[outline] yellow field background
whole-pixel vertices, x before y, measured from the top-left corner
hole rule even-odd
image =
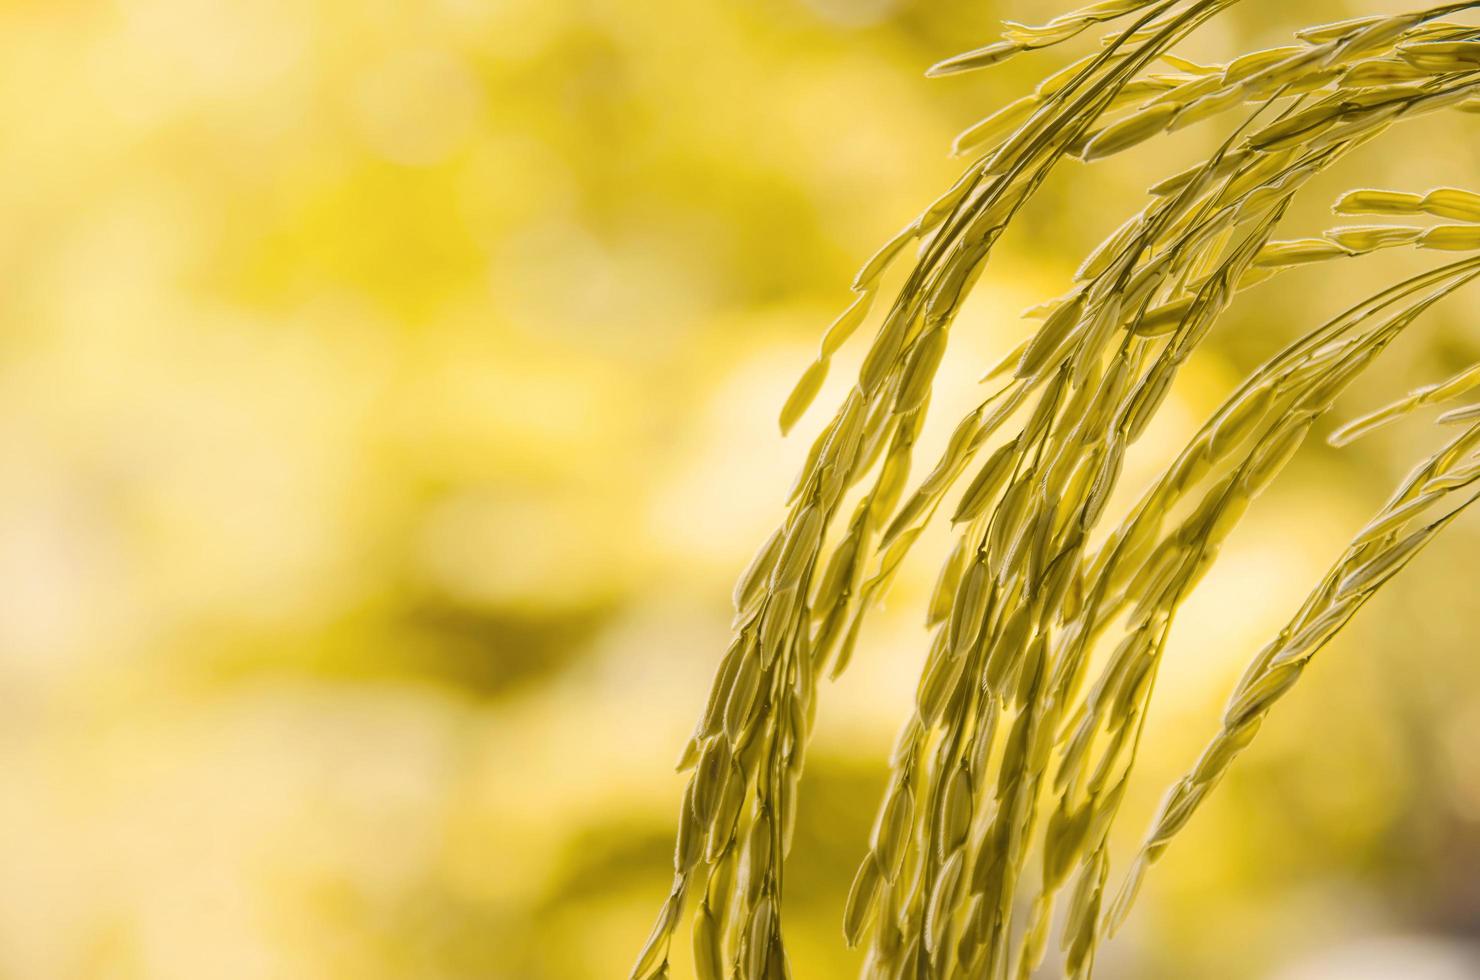
[[[730,582],[777,519],[793,472],[860,355],[848,348],[814,411],[783,441],[775,415],[865,256],[956,178],[950,138],[1067,60],[1056,51],[962,78],[926,81],[925,65],[989,39],[1000,15],[1034,21],[1061,11],[1063,0],[650,0],[116,0],[5,0],[0,7],[0,972],[2,980],[610,980],[624,976],[665,893],[682,779],[671,770],[727,640]],[[1315,665],[1152,876],[1132,922],[1101,957],[1103,978],[1334,980],[1480,977],[1480,524],[1465,518],[1366,610]],[[1441,436],[1421,417],[1340,452],[1313,445],[1251,512],[1179,620],[1123,826],[1127,846],[1211,731],[1230,684],[1396,482]],[[862,957],[841,944],[841,910],[926,647],[920,611],[946,536],[925,537],[846,675],[824,689],[787,884],[787,932],[798,980],[853,976]],[[1030,329],[1018,311],[1062,292],[1080,258],[1144,201],[1143,188],[1194,160],[1222,131],[1212,123],[1094,168],[1066,161],[1002,244],[953,336],[922,459],[978,395],[977,378]],[[1406,254],[1303,269],[1252,292],[1213,333],[1128,467],[1126,501],[1248,370],[1290,338],[1429,256]],[[1318,232],[1344,186],[1480,186],[1479,116],[1448,116],[1410,125],[1365,149],[1303,199],[1291,234]],[[1474,287],[1428,317],[1341,406],[1347,418],[1480,357]],[[1196,38],[1196,52],[1215,59],[1283,42],[1297,26],[1401,4],[1256,0]]]

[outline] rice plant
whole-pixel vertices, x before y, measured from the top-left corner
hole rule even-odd
[[[1281,221],[1295,196],[1350,152],[1424,114],[1480,112],[1480,30],[1454,19],[1480,3],[1457,3],[1300,29],[1286,45],[1207,65],[1177,54],[1178,43],[1239,0],[1104,0],[1033,27],[1009,22],[998,40],[935,64],[930,76],[981,70],[1113,24],[1099,46],[960,135],[955,148],[972,160],[958,181],[866,262],[851,285],[856,298],[824,334],[818,355],[780,411],[783,431],[798,423],[821,387],[834,354],[867,324],[873,331],[854,385],[816,439],[790,493],[788,513],[735,585],[733,636],[679,770],[692,770],[679,819],[672,888],[631,976],[662,977],[687,904],[692,907],[693,956],[701,980],[788,978],[782,885],[820,677],[845,670],[868,617],[929,521],[949,521],[955,537],[923,616],[931,634],[914,705],[893,749],[890,780],[841,918],[846,943],[869,943],[865,977],[1027,978],[1057,941],[1067,976],[1090,977],[1098,946],[1129,914],[1139,885],[1312,660],[1370,598],[1480,495],[1480,404],[1451,408],[1436,419],[1453,437],[1419,464],[1313,586],[1296,616],[1253,657],[1207,747],[1167,794],[1129,868],[1112,868],[1106,844],[1128,784],[1167,636],[1181,606],[1249,505],[1323,424],[1338,396],[1431,307],[1480,276],[1480,194],[1461,189],[1352,189],[1333,203],[1339,222],[1318,238],[1280,238]],[[954,320],[1006,227],[1065,157],[1091,162],[1203,120],[1224,128],[1209,158],[1150,187],[1148,202],[1084,260],[1067,291],[1033,311],[1042,323],[984,379],[988,393],[956,426],[943,453],[912,480],[914,450]],[[1158,413],[1175,378],[1237,294],[1296,266],[1403,248],[1433,252],[1433,268],[1370,292],[1369,278],[1350,273],[1351,307],[1300,336],[1249,374],[1123,517],[1105,518],[1127,451]],[[1331,431],[1336,447],[1405,414],[1459,398],[1480,384],[1479,364]],[[880,301],[886,269],[915,258],[888,300]]]

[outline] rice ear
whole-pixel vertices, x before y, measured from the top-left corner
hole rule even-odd
[[[1179,837],[1274,709],[1365,604],[1480,494],[1480,404],[1443,408],[1426,431],[1452,434],[1354,535],[1282,631],[1251,657],[1203,750],[1172,785],[1120,887],[1110,888],[1108,842],[1134,768],[1165,645],[1180,612],[1260,493],[1275,480],[1356,380],[1433,305],[1479,277],[1480,193],[1451,186],[1419,192],[1358,186],[1335,200],[1336,214],[1375,216],[1289,239],[1285,213],[1337,163],[1423,113],[1480,111],[1480,42],[1439,8],[1318,25],[1280,46],[1238,54],[1223,65],[1189,60],[1175,49],[1230,3],[1098,0],[1034,25],[1006,22],[998,39],[932,66],[931,76],[974,71],[1065,42],[1098,24],[1125,18],[1098,49],[1051,73],[960,135],[954,149],[979,154],[956,181],[868,259],[852,282],[857,297],[834,321],[779,415],[783,431],[793,428],[822,390],[831,360],[865,323],[879,293],[891,289],[845,398],[812,444],[785,503],[785,517],[734,587],[734,634],[679,763],[686,773],[671,889],[633,975],[662,977],[686,895],[698,889],[693,952],[699,976],[786,977],[784,866],[797,816],[799,782],[826,668],[835,677],[863,650],[872,613],[934,527],[952,539],[923,616],[932,632],[870,838],[842,913],[845,943],[858,945],[874,923],[869,975],[1026,976],[1042,959],[1057,901],[1068,900],[1063,945],[1068,976],[1088,977],[1100,941],[1125,919],[1150,868]],[[932,460],[919,447],[955,329],[998,241],[1066,157],[1094,161],[1198,122],[1226,128],[1205,159],[1173,175],[1150,174],[1151,198],[1095,248],[1054,298],[1029,310],[1035,330],[986,375],[994,391],[962,417]],[[1332,281],[1350,283],[1356,302],[1323,324],[1310,326],[1248,374],[1138,497],[1127,500],[1126,469],[1140,478],[1143,435],[1181,407],[1182,370],[1242,291],[1313,262]],[[1474,390],[1480,364],[1392,400],[1332,433],[1333,447]],[[1397,247],[1427,271],[1369,287],[1370,253]]]

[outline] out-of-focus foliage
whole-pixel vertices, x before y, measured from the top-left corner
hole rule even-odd
[[[1027,59],[978,78],[925,82],[921,68],[988,35],[998,16],[1055,13],[1057,0],[978,4],[891,0],[372,2],[13,1],[0,8],[0,255],[5,273],[0,327],[0,976],[19,978],[600,978],[626,969],[664,889],[681,781],[665,771],[688,731],[725,638],[730,579],[772,524],[811,430],[781,442],[774,415],[863,256],[953,179],[950,136],[1030,85],[1050,64]],[[1105,952],[1104,976],[1313,979],[1395,964],[1372,976],[1470,976],[1480,918],[1480,672],[1473,655],[1477,534],[1459,525],[1335,644],[1152,879],[1134,924]],[[1126,827],[1132,834],[1213,727],[1218,702],[1238,671],[1431,435],[1414,422],[1344,452],[1315,453],[1254,509],[1178,625]],[[917,621],[887,611],[847,676],[825,690],[788,881],[788,936],[799,977],[845,976],[857,963],[838,940],[841,906],[925,646]],[[1180,163],[1155,152],[1087,170],[1066,164],[1003,246],[951,344],[937,422],[957,417],[982,370],[1025,334],[1015,312],[1061,291],[1080,257]],[[1257,359],[1343,304],[1340,276],[1315,268],[1274,284],[1215,334],[1148,439],[1169,450]],[[1480,155],[1473,131],[1418,124],[1380,153],[1359,154],[1330,186],[1472,184]],[[1351,415],[1476,357],[1480,331],[1459,302],[1440,312],[1352,398]],[[1304,0],[1250,8],[1198,42],[1215,53],[1281,42],[1290,25],[1393,6]],[[919,608],[931,562],[907,568],[896,607]],[[1315,231],[1329,194],[1304,201]]]

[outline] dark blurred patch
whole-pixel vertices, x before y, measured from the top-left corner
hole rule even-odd
[[[617,613],[615,603],[569,610],[537,610],[473,607],[434,597],[420,600],[405,610],[396,626],[409,642],[393,647],[389,658],[378,666],[393,673],[432,680],[481,697],[499,697],[536,684],[557,673],[590,651],[593,639]]]
[[[785,878],[787,916],[791,933],[800,940],[792,951],[794,974],[798,976],[843,976],[856,974],[861,953],[832,940],[839,934],[845,894],[865,850],[875,810],[887,779],[883,763],[820,754],[810,757],[800,788],[798,819]],[[581,908],[606,902],[641,901],[656,910],[671,881],[675,811],[671,818],[640,820],[627,811],[594,812],[584,827],[569,837],[556,867],[552,870],[543,899],[531,912],[535,921],[546,923],[577,915]]]
[[[833,903],[833,912],[841,917],[842,901],[867,848],[868,835],[888,779],[885,761],[817,754],[810,757],[802,778],[792,860],[787,869],[790,896],[800,903]]]
[[[868,833],[887,778],[883,763],[822,755],[809,758],[800,789],[799,808],[791,855],[786,868],[788,907],[803,916],[840,916],[843,898],[867,846]],[[670,877],[676,809],[671,818],[643,821],[628,811],[598,812],[566,841],[559,864],[552,870],[544,906],[557,907],[573,895],[648,886],[657,903]]]
[[[364,882],[333,874],[317,875],[305,883],[306,902],[275,923],[283,931],[305,931],[308,937],[323,937],[316,943],[309,943],[312,976],[356,976],[369,980],[415,977],[430,980],[462,980],[468,978],[544,977],[550,974],[506,972],[510,960],[508,949],[523,933],[523,922],[495,903],[472,899],[433,876],[421,878],[392,893],[365,886]]]
[[[540,905],[545,911],[560,906],[574,895],[587,895],[649,885],[655,911],[671,877],[674,826],[668,822],[647,822],[636,820],[630,812],[614,811],[600,815],[568,838],[557,865],[551,872],[547,891]]]

